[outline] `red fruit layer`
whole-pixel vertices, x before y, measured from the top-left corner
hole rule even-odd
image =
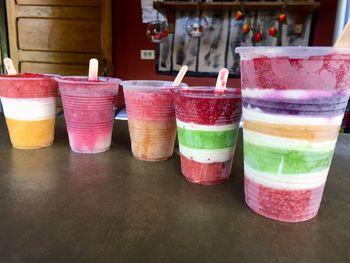
[[[10,98],[38,98],[55,97],[57,93],[57,82],[53,79],[44,75],[38,74],[22,73],[24,74],[10,75],[0,75],[0,96]]]
[[[350,55],[326,55],[328,56],[312,57],[305,59],[293,59],[286,57],[282,57],[272,58],[262,57],[246,60],[242,60],[242,70],[241,74],[242,78],[242,88],[278,89],[283,90],[288,89],[323,90],[344,89],[348,89],[348,83],[350,79],[348,72],[350,71]]]
[[[174,101],[177,119],[184,122],[190,122],[205,125],[215,125],[230,124],[239,122],[241,115],[241,100],[238,89],[230,89],[233,91],[226,91],[222,94],[214,94],[213,90],[190,90],[192,89],[184,90],[175,91]]]
[[[131,91],[124,88],[124,94],[126,106],[127,113],[129,117],[141,120],[175,119],[175,112],[174,108],[172,95],[169,91],[165,92],[161,92],[157,91],[151,92]]]
[[[264,186],[253,181],[246,177],[245,178],[245,197],[247,205],[254,211],[259,214],[272,219],[288,222],[296,222],[305,221],[312,218],[317,214],[321,200],[324,188],[324,184],[316,188],[301,190],[288,190],[276,189]]]
[[[193,183],[205,185],[210,185],[219,184],[225,182],[229,180],[231,171],[232,163],[232,159],[228,161],[224,162],[208,163],[200,163],[187,158],[180,153],[181,165],[181,169],[183,176],[184,174],[185,179]]]

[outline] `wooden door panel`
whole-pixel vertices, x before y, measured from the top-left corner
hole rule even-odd
[[[59,6],[24,6],[16,5],[16,15],[23,18],[25,17],[34,18],[32,17],[39,18],[49,18],[72,19],[85,19],[100,20],[100,7],[81,7],[83,6],[78,7],[74,6],[75,7]]]
[[[90,58],[94,57],[98,59],[100,63],[100,73],[108,75],[112,75],[113,66],[112,59],[112,32],[111,9],[111,0],[6,0],[8,25],[10,49],[10,55],[14,62],[16,68],[21,72],[50,73],[54,74],[75,75],[86,75],[88,70],[88,62]]]
[[[75,6],[97,6],[101,3],[100,2],[99,0],[17,0],[16,3],[16,4],[21,5],[56,5]]]
[[[87,52],[96,53],[101,52],[101,30],[100,25],[94,21],[86,20],[71,20],[49,19],[42,19],[22,18],[18,20],[18,25],[19,49],[30,50],[60,51],[73,52]]]
[[[70,53],[58,52],[53,52],[45,51],[47,52],[39,51],[35,51],[19,50],[19,60],[22,61],[32,61],[44,63],[47,62],[47,63],[70,64],[88,64],[90,59],[93,58],[97,58],[102,64],[103,58],[100,54],[94,54],[76,53],[68,52]]]
[[[49,74],[70,75],[86,75],[88,74],[88,70],[86,66],[87,65],[77,65],[59,64],[37,63],[28,62],[24,62],[20,65],[21,69],[20,67],[21,72],[43,73],[44,72]]]

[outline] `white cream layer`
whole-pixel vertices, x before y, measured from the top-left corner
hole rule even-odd
[[[297,190],[310,189],[315,188],[324,184],[325,184],[328,174],[329,168],[323,171],[311,173],[299,174],[291,174],[293,175],[285,174],[277,174],[263,173],[251,168],[245,162],[244,167],[244,172],[246,177],[255,182],[264,186],[277,189],[288,190]]]
[[[289,139],[284,137],[280,137],[257,132],[246,129],[243,132],[244,141],[246,141],[256,145],[261,145],[281,149],[291,150],[308,151],[312,152],[313,151],[331,151],[334,149],[337,140],[334,140],[318,142],[311,141],[298,139]]]
[[[317,91],[313,90],[312,91],[308,90],[287,90],[267,89],[249,88],[245,88],[241,91],[243,97],[257,99],[294,99],[296,100],[301,99],[324,98],[328,98],[332,96],[335,90],[331,91],[321,90]],[[349,91],[345,90],[344,91],[344,96],[348,95]]]
[[[326,125],[340,125],[343,118],[343,114],[333,117],[318,117],[314,116],[310,117],[304,116],[297,116],[281,114],[271,114],[263,112],[261,109],[257,108],[252,109],[249,105],[248,107],[243,107],[243,120],[250,120],[254,121],[265,122],[273,124],[292,125],[303,126]]]
[[[176,120],[177,126],[184,129],[191,130],[213,131],[226,131],[234,129],[238,127],[239,125],[239,123],[234,124],[220,125],[203,125],[192,123],[183,122],[177,119]]]
[[[184,146],[180,144],[179,146],[180,152],[183,155],[187,158],[197,162],[204,163],[224,162],[229,160],[233,157],[234,151],[234,147],[231,147],[223,149],[199,149],[189,148]]]
[[[49,98],[27,99],[6,98],[2,97],[1,99],[3,107],[5,117],[12,118],[10,119],[29,121],[42,120],[55,117],[56,111],[56,97]]]

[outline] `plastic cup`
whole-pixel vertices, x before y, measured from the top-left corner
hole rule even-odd
[[[185,179],[193,183],[208,185],[219,184],[225,182],[230,178],[232,163],[236,141],[239,129],[239,123],[241,115],[241,99],[240,90],[229,88],[222,94],[214,94],[214,87],[193,87],[186,89],[181,88],[173,90],[180,153],[181,169]]]
[[[96,81],[90,81],[85,77],[57,77],[63,106],[64,116],[66,123],[71,151],[79,153],[97,153],[106,151],[111,147],[111,142],[114,119],[116,98],[120,80],[116,78],[107,78],[101,77]]]
[[[57,82],[51,78],[40,74],[34,74],[24,73],[15,75],[0,75],[0,94],[4,113],[11,142],[14,148],[23,149],[36,149],[50,146],[53,142],[54,138],[54,132],[56,109]]]
[[[241,56],[241,77],[243,104],[244,138],[245,199],[248,206],[258,214],[277,220],[288,222],[296,222],[303,221],[313,218],[318,212],[345,107],[349,98],[350,71],[350,49],[344,49],[316,47],[243,47],[235,49]]]
[[[131,147],[133,155],[136,159],[147,161],[156,161],[165,160],[171,157],[173,153],[176,134],[176,127],[175,114],[171,89],[176,88],[171,86],[173,82],[162,81],[132,80],[130,81],[123,81],[121,84],[123,87],[128,118],[128,125],[131,142]]]

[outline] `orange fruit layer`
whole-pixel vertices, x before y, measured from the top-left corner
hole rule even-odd
[[[171,157],[173,153],[176,134],[176,123],[174,119],[154,121],[150,121],[136,120],[132,118],[128,118],[128,123],[132,147],[133,154],[137,159],[153,161],[167,159]]]
[[[6,118],[6,121],[9,132],[11,142],[14,148],[25,149],[34,149],[41,148],[49,146],[53,143],[54,137],[54,132],[55,118],[51,118],[43,120],[33,121],[15,120],[17,119]]]
[[[248,120],[244,120],[244,129],[275,136],[285,137],[293,139],[298,139],[312,141],[327,141],[336,139],[338,135],[339,131],[339,125],[330,125],[326,126],[318,125],[311,126],[292,125],[278,124],[274,124],[263,122]]]

